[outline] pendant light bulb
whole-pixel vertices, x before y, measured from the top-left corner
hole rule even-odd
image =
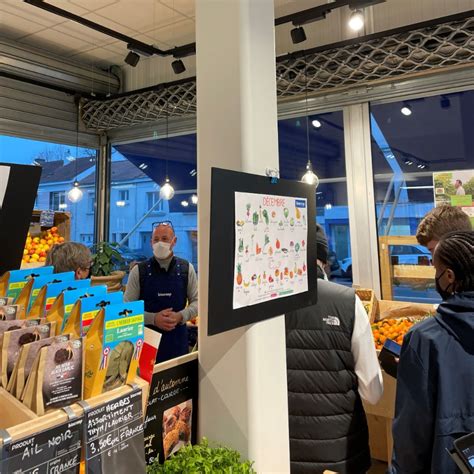
[[[317,188],[319,184],[319,179],[317,175],[313,172],[312,165],[310,161],[309,160],[306,166],[306,171],[301,180],[303,182],[307,184],[313,185],[317,186],[315,187]]]
[[[173,198],[175,192],[174,189],[170,183],[170,181],[168,177],[167,177],[165,181],[165,184],[161,187],[160,192],[160,198],[164,200],[169,200]]]
[[[75,203],[79,202],[82,198],[83,196],[83,192],[80,188],[79,186],[79,182],[76,180],[73,185],[73,186],[69,191],[67,194],[68,198],[70,202]]]

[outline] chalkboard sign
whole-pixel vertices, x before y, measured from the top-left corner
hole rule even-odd
[[[4,473],[65,474],[79,474],[82,447],[83,417],[81,417],[14,442],[7,443],[3,448],[3,457],[0,472]]]
[[[142,401],[142,394],[141,389],[137,389],[126,395],[112,400],[104,404],[85,411],[85,431],[86,473],[91,474],[115,474],[119,472],[144,473],[145,468]]]
[[[161,463],[185,444],[195,444],[197,435],[198,381],[198,366],[197,353],[193,353],[156,366],[151,383],[144,428],[145,434],[145,453],[147,464],[150,464],[157,460]]]

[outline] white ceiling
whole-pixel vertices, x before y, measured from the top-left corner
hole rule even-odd
[[[114,39],[74,22],[55,15],[18,0],[0,0],[0,35],[12,40],[42,48],[57,54],[98,66],[104,66],[114,64],[122,64],[127,51],[125,43]],[[194,0],[46,0],[47,2],[141,41],[165,49],[195,41],[194,17],[195,13]],[[275,13],[277,17],[317,5],[324,4],[327,0],[275,0]]]
[[[103,68],[115,64],[123,67],[123,77],[122,90],[133,90],[196,75],[195,56],[185,58],[186,72],[176,77],[169,64],[173,59],[159,57],[143,58],[135,69],[125,64],[124,59],[127,53],[126,44],[69,20],[64,19],[18,0],[0,0],[0,36],[25,44],[34,46],[88,65]],[[165,49],[195,41],[195,0],[44,0],[52,4],[141,41]],[[474,9],[474,0],[388,0],[373,7],[366,17],[367,28],[361,35],[385,30]],[[347,7],[331,12],[326,20],[304,25],[308,41],[294,46],[290,38],[291,23],[276,27],[276,54],[280,55],[292,51],[329,44],[357,36],[346,27],[350,11]],[[327,3],[332,0],[275,0],[275,18]],[[211,0],[216,1],[240,1],[236,0]]]

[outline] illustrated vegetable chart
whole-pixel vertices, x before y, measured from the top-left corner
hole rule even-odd
[[[235,192],[235,245],[233,309],[254,305],[279,298],[289,296],[308,291],[307,264],[307,200],[304,198]]]

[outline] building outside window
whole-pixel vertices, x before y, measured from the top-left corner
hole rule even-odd
[[[70,240],[81,242],[81,235],[94,235],[94,220],[95,208],[90,205],[89,193],[95,194],[96,149],[78,148],[76,153],[75,145],[66,145],[54,143],[0,135],[0,163],[5,162],[37,166],[43,168],[34,209],[66,212],[70,214]],[[73,204],[68,198],[67,194],[77,177],[84,197],[78,202]]]
[[[95,203],[96,205],[95,198],[95,192],[88,192],[87,195],[87,203],[88,213],[91,214],[95,213]]]
[[[427,249],[417,243],[415,236],[419,222],[435,205],[435,186],[436,176],[443,180],[447,195],[445,202],[456,205],[455,189],[456,179],[466,175],[467,199],[466,211],[471,212],[474,207],[472,199],[474,192],[474,143],[473,139],[474,121],[472,111],[474,107],[474,90],[456,93],[416,99],[407,101],[376,104],[371,104],[372,155],[379,251],[387,250],[389,255],[382,258],[380,266],[383,298],[391,298],[404,301],[439,302],[440,298],[435,289],[434,269],[430,264],[431,255]],[[410,241],[410,245],[397,245],[392,237],[402,236]]]
[[[49,202],[49,209],[52,210],[58,211],[62,211],[66,209],[66,193],[63,191],[54,191],[50,193]]]
[[[278,125],[279,143],[280,177],[300,181],[306,170],[307,161],[309,156],[314,171],[320,179],[320,183],[316,190],[316,196],[317,221],[324,229],[328,238],[329,250],[330,279],[349,286],[352,282],[352,265],[345,165],[344,142],[343,115],[341,111],[331,113],[308,116],[308,121],[305,116],[291,119],[280,120]]]

